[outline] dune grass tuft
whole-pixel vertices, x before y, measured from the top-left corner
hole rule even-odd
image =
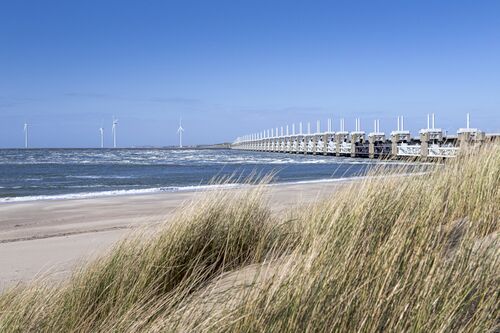
[[[226,332],[343,332],[404,331],[427,332],[493,332],[500,329],[500,271],[499,267],[500,187],[500,144],[493,143],[475,151],[470,151],[425,173],[412,176],[394,176],[394,171],[379,169],[360,181],[352,183],[321,202],[291,210],[286,216],[273,216],[268,204],[269,198],[264,185],[241,190],[208,192],[204,199],[191,204],[157,230],[145,230],[120,242],[109,254],[81,268],[68,280],[56,286],[36,283],[11,290],[0,296],[0,332],[59,332],[63,331],[108,332],[162,331],[195,332],[221,331]]]

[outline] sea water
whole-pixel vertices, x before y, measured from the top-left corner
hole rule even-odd
[[[239,186],[248,176],[260,177],[272,173],[274,177],[272,182],[279,183],[308,182],[322,180],[334,181],[363,175],[372,167],[381,163],[394,164],[390,162],[381,162],[372,160],[341,157],[241,151],[234,150],[154,149],[2,149],[0,153],[0,202],[7,202],[72,198],[82,198],[126,194],[194,190],[215,186],[214,179],[229,179],[224,186]]]

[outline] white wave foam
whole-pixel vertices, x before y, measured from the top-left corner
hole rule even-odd
[[[291,164],[372,164],[380,163],[397,164],[389,161],[365,160],[331,156],[318,156],[285,154],[227,151],[203,151],[191,150],[179,151],[175,150],[169,151],[158,150],[146,151],[125,151],[113,152],[89,151],[85,152],[77,151],[54,152],[49,150],[46,154],[26,157],[22,154],[18,156],[0,156],[0,165],[58,164],[63,165],[71,164],[96,165],[132,165],[136,166],[163,165],[193,166],[210,164],[219,165],[250,164],[278,165]],[[87,180],[93,177],[87,175]]]
[[[143,194],[160,192],[160,189],[144,189],[140,190],[120,190],[114,191],[92,192],[78,193],[55,195],[46,195],[32,196],[18,197],[0,198],[0,203],[19,202],[35,201],[44,200],[54,200],[77,199],[81,199],[101,197],[111,196],[115,196],[133,194]]]
[[[44,195],[34,196],[14,197],[0,198],[0,203],[5,203],[24,202],[46,200],[58,200],[79,199],[83,199],[103,197],[108,197],[128,195],[155,194],[154,193],[171,192],[200,191],[227,188],[236,188],[246,186],[242,184],[223,184],[221,185],[201,185],[195,186],[173,187],[166,187],[130,190],[120,190],[96,192],[91,192],[75,193],[55,195]]]
[[[65,176],[65,178],[78,179],[129,179],[134,178],[131,176],[127,176],[107,175],[101,175],[103,176],[95,175],[67,175],[69,176]]]

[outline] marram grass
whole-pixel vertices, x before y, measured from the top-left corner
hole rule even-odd
[[[69,280],[55,286],[38,282],[13,289],[0,296],[0,331],[11,332],[305,332],[494,332],[500,331],[500,246],[498,236],[500,221],[500,144],[493,143],[475,152],[470,151],[422,175],[403,177],[368,177],[336,192],[329,198],[279,216],[271,214],[265,185],[239,191],[209,192],[203,200],[192,203],[157,231],[146,230],[121,242],[106,256],[79,269]],[[390,172],[382,169],[371,174],[380,176]]]

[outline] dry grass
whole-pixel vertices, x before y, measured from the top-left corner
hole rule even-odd
[[[225,331],[230,332],[345,331],[492,332],[500,329],[500,277],[499,264],[500,144],[492,144],[477,152],[470,152],[424,175],[409,177],[372,177],[352,185],[327,200],[290,213],[286,218],[273,217],[264,199],[262,186],[238,192],[211,193],[209,198],[192,204],[155,234],[143,234],[123,241],[108,255],[76,272],[70,280],[58,286],[48,286],[38,283],[0,295],[0,331],[39,332],[83,331],[92,332],[178,331],[183,332]],[[386,174],[388,170],[376,170],[377,175]]]

